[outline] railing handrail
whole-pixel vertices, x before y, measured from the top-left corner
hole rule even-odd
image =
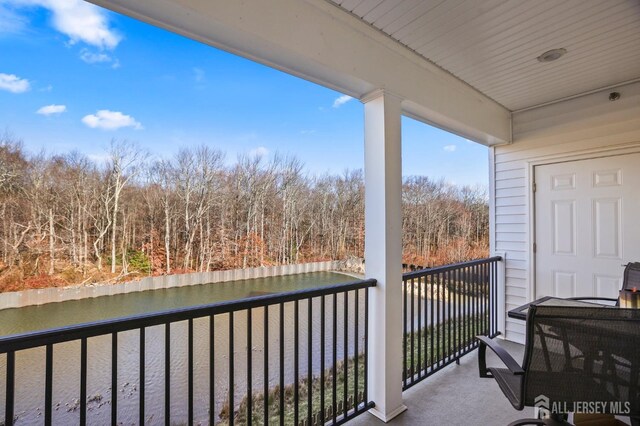
[[[490,263],[496,261],[501,261],[503,257],[499,256],[494,256],[492,257],[479,259],[441,266],[420,270],[403,273],[403,280],[411,279],[449,271],[454,270],[461,268]]]
[[[378,283],[374,278],[356,281],[279,293],[249,297],[237,300],[222,301],[214,303],[146,313],[67,326],[5,336],[0,337],[0,354],[15,351],[27,349],[104,335],[185,320],[273,305],[322,296],[373,287]]]

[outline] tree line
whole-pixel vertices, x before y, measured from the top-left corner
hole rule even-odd
[[[241,156],[231,165],[225,161],[224,153],[209,146],[183,148],[172,158],[152,158],[132,142],[113,141],[99,162],[77,152],[60,155],[27,152],[15,137],[0,136],[0,291],[117,279],[130,275],[165,274],[273,265],[364,256],[364,180],[362,170],[350,170],[338,175],[310,176],[304,173],[302,164],[296,157],[275,155],[268,159],[258,156]],[[407,177],[403,185],[403,233],[405,262],[425,265],[434,265],[486,255],[488,251],[488,209],[486,195],[483,189],[456,186],[424,177]]]

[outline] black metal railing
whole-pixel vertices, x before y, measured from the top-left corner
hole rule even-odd
[[[403,274],[403,391],[453,362],[459,362],[460,357],[468,353],[477,347],[476,335],[487,335],[493,337],[499,334],[497,326],[498,314],[497,304],[498,284],[498,264],[502,257],[491,258],[478,260],[417,271]]]
[[[0,364],[5,363],[4,426],[13,425],[19,417],[29,415],[23,410],[16,410],[17,396],[23,375],[40,374],[39,395],[29,394],[30,399],[44,401],[43,412],[37,411],[38,422],[61,424],[64,412],[76,414],[80,424],[93,423],[117,425],[121,423],[156,424],[193,423],[262,425],[273,424],[314,425],[341,424],[373,407],[367,392],[368,354],[368,288],[377,284],[371,279],[355,282],[133,316],[11,336],[0,337]],[[77,404],[59,412],[60,402],[54,403],[62,385],[55,381],[64,379],[55,368],[69,356],[69,344],[79,353],[79,365],[73,362],[71,368],[79,378],[76,389]],[[20,358],[33,350],[44,352],[39,369],[35,362],[16,374]],[[101,350],[110,351],[110,361],[93,366],[98,340],[106,341]],[[88,387],[95,388],[92,379],[106,383],[104,390],[108,397],[88,394]],[[139,352],[132,355],[138,368],[124,370],[123,351],[130,355],[136,348]],[[98,400],[111,406],[102,412],[92,404]],[[177,350],[185,357],[178,363],[174,363]],[[175,407],[185,401],[186,408],[182,414]],[[90,417],[100,412],[106,417],[97,419]],[[125,387],[132,400],[124,400]],[[187,381],[181,391],[180,380]]]

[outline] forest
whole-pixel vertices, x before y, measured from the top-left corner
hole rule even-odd
[[[113,140],[99,160],[76,152],[55,154],[28,152],[17,137],[0,134],[0,292],[32,288],[130,280],[141,276],[217,270],[361,257],[364,252],[364,179],[362,170],[348,170],[338,175],[309,176],[297,157],[276,154],[268,157],[242,156],[231,162],[226,160],[225,153],[207,145],[183,148],[172,158],[156,158],[128,140]],[[486,256],[488,252],[488,207],[486,190],[480,187],[457,186],[422,176],[405,178],[403,184],[403,262],[412,264],[432,266]]]

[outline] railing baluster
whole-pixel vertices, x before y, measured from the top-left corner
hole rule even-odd
[[[86,407],[87,399],[87,339],[82,337],[81,342],[81,354],[80,377],[80,425],[82,426],[86,425],[86,419],[87,405]]]
[[[474,283],[476,298],[475,297],[476,315],[475,314],[476,322],[476,327],[475,331],[474,336],[481,334],[481,326],[482,328],[481,322],[482,318],[481,313],[481,306],[480,283],[480,265],[473,266],[475,270],[474,279]],[[474,348],[476,345],[474,339]]]
[[[476,300],[475,285],[474,286],[475,278],[475,267],[471,265],[469,273],[469,284],[471,297],[470,304],[470,329],[469,340],[470,338],[469,350],[471,350],[473,346],[473,339],[476,334],[475,332],[476,326],[476,311],[475,304]]]
[[[476,279],[476,275],[475,266],[471,266],[470,277],[470,281],[471,293],[473,296],[471,303],[471,332],[470,336],[469,336],[471,340],[470,345],[470,351],[473,347],[473,338],[477,335],[476,331],[477,325],[477,310],[476,306],[477,298],[476,285],[475,287]]]
[[[484,286],[483,286],[485,293],[485,303],[486,319],[485,332],[487,335],[491,335],[491,318],[492,312],[490,308],[491,302],[490,300],[492,292],[491,293],[490,278],[490,264],[483,265],[485,269],[484,278]]]
[[[269,421],[269,365],[268,367],[269,359],[269,316],[268,305],[264,307],[264,317],[263,332],[264,336],[263,362],[264,377],[263,381],[263,393],[264,417],[263,424],[267,426]]]
[[[498,267],[498,262],[494,260],[493,265],[493,272],[492,279],[493,283],[494,307],[494,326],[493,333],[495,336],[498,332],[498,310],[504,308],[498,305],[498,290],[499,292],[498,285],[497,275]]]
[[[469,272],[468,274],[469,268],[465,267],[463,270],[463,279],[465,291],[465,297],[464,310],[465,314],[464,327],[464,339],[463,352],[466,354],[467,350],[470,326],[470,319],[471,321],[470,312],[470,306],[471,302],[470,293],[470,287],[468,282]]]
[[[406,388],[407,384],[407,358],[408,354],[407,349],[408,327],[407,321],[408,309],[407,301],[408,293],[408,285],[409,285],[407,280],[403,280],[403,308],[402,312],[403,316],[403,328],[402,337],[403,351],[402,366],[403,364],[402,372],[403,384]]]
[[[46,355],[45,378],[45,425],[50,426],[52,423],[52,398],[53,376],[53,345],[49,344],[46,347]]]
[[[451,271],[450,296],[451,300],[450,315],[450,319],[452,330],[451,353],[453,359],[459,362],[459,359],[457,355],[458,324],[457,310],[457,293],[456,270]]]
[[[447,344],[447,356],[448,360],[451,360],[453,351],[452,348],[452,328],[454,325],[452,321],[451,308],[451,276],[450,271],[447,271],[446,276],[446,283],[445,287],[446,289],[446,295],[447,309],[446,313],[447,335],[448,339]]]
[[[420,277],[420,285],[424,287],[423,307],[423,321],[424,325],[423,336],[423,354],[423,377],[426,377],[427,373],[429,358],[429,315],[429,306],[428,299],[429,301],[428,290],[428,276],[424,275],[426,276]]]
[[[440,349],[440,367],[444,367],[444,362],[446,354],[447,346],[447,332],[446,328],[445,315],[446,301],[445,299],[446,295],[444,289],[446,284],[444,280],[445,274],[442,273],[438,274],[440,285],[440,296],[442,299],[438,304],[438,308],[441,312],[440,322],[440,326],[438,328],[442,334],[442,346]]]
[[[363,387],[364,399],[363,397],[364,406],[366,407],[369,401],[368,398],[368,372],[369,366],[368,357],[368,353],[369,345],[368,347],[369,337],[369,294],[368,289],[364,289],[365,294],[364,331],[364,382]]]
[[[473,281],[475,297],[475,312],[474,319],[475,327],[473,336],[480,334],[480,318],[481,320],[480,311],[480,305],[479,286],[479,282],[478,278],[479,274],[479,268],[477,264],[474,268],[474,277]],[[475,348],[476,344],[475,338],[473,341],[473,345]]]
[[[488,322],[487,320],[489,311],[488,311],[486,306],[487,304],[488,293],[487,292],[486,266],[484,263],[481,267],[481,282],[482,304],[482,317],[483,321],[482,324],[482,334],[489,335],[488,328]]]
[[[487,335],[492,337],[493,315],[494,309],[492,309],[493,302],[492,300],[493,292],[491,282],[491,271],[493,266],[492,262],[485,265],[485,289],[486,293],[487,327]]]
[[[349,303],[348,292],[344,292],[343,302],[344,306],[343,321],[343,376],[343,382],[344,380],[343,389],[343,403],[344,419],[346,420],[347,415],[348,411],[348,394],[349,396],[348,387],[348,347],[349,349],[348,340],[349,311],[348,307]]]
[[[454,299],[455,303],[454,310],[455,319],[456,323],[455,344],[455,349],[456,357],[459,363],[460,352],[461,330],[462,324],[462,320],[460,315],[461,305],[461,295],[460,272],[458,268],[454,272],[454,286],[455,290]]]
[[[430,290],[431,296],[429,305],[430,305],[430,358],[430,365],[431,371],[433,371],[435,359],[434,354],[435,347],[434,346],[434,342],[436,339],[436,330],[434,316],[435,307],[434,306],[434,274],[430,274]]]
[[[111,370],[112,375],[111,380],[111,426],[117,426],[117,411],[118,387],[117,383],[118,369],[118,333],[113,331],[112,336],[112,340],[111,359],[112,363]]]
[[[354,392],[353,394],[354,408],[357,412],[359,406],[358,395],[358,390],[359,385],[358,381],[359,377],[359,340],[359,306],[360,302],[359,297],[359,290],[355,290],[354,301]]]
[[[170,411],[171,389],[171,360],[170,362],[171,354],[171,323],[167,322],[165,325],[165,352],[164,356],[165,368],[164,375],[165,383],[165,387],[164,391],[165,393],[164,410],[165,422],[165,426],[170,426]]]
[[[490,264],[483,264],[482,266],[483,270],[482,279],[483,305],[483,317],[484,319],[483,334],[490,336],[490,321],[491,319],[490,300],[489,270]]]
[[[281,302],[279,316],[280,314],[279,329],[279,337],[280,353],[279,351],[280,358],[279,373],[280,375],[279,402],[280,426],[284,426],[285,421],[284,414],[284,399],[285,395],[284,388],[285,384],[284,375],[284,303]]]
[[[248,308],[247,313],[247,424],[251,426],[253,418],[252,411],[253,411],[252,406],[252,350],[252,310]]]
[[[14,402],[15,380],[15,351],[11,351],[7,353],[6,360],[6,392],[5,396],[6,400],[5,405],[5,425],[9,426],[13,425],[14,417]]]
[[[294,320],[293,324],[294,338],[294,384],[293,382],[294,390],[294,425],[298,425],[299,421],[299,325],[299,302],[297,299],[294,303]]]
[[[144,426],[145,422],[145,358],[145,329],[143,326],[140,330],[140,335],[139,337],[140,341],[139,358],[140,362],[139,363],[139,381],[140,381],[139,385],[140,389],[139,396],[139,424]]]
[[[320,325],[321,329],[320,334],[320,360],[321,358],[320,365],[320,423],[323,424],[325,423],[325,350],[326,346],[325,335],[325,296],[322,294],[321,299],[320,315],[321,313]]]
[[[417,338],[417,363],[418,377],[422,376],[421,375],[422,353],[422,338],[424,333],[422,327],[422,298],[421,279],[422,278],[418,277],[418,286],[417,309],[418,313],[417,314],[418,325],[417,326],[418,333]],[[414,281],[412,278],[412,284]]]
[[[413,278],[410,283],[410,322],[410,368],[408,373],[409,377],[409,383],[413,382],[415,371],[414,349],[415,333],[415,311],[414,313],[415,305],[415,288]]]
[[[310,297],[308,300],[308,312],[307,314],[308,330],[307,366],[307,422],[308,426],[312,426],[313,410],[312,388],[313,384],[312,354],[313,340],[312,330],[313,322],[312,307],[313,301]]]
[[[189,319],[188,324],[188,422],[189,426],[192,426],[194,421],[194,401],[193,403],[194,395],[194,350],[193,346],[194,344],[193,339],[194,341],[193,319]]]
[[[333,423],[336,424],[337,414],[337,355],[337,292],[333,296],[333,308],[332,312],[333,316],[332,328],[333,332],[332,345],[333,349],[332,354],[332,413]]]
[[[234,383],[234,378],[235,374],[234,367],[234,360],[235,356],[234,349],[234,311],[229,312],[229,391],[228,395],[229,403],[229,425],[233,426],[235,419],[235,405],[234,398],[235,394]]]
[[[491,313],[489,324],[489,333],[491,333],[491,337],[494,337],[496,334],[498,323],[496,316],[498,311],[498,304],[496,298],[496,289],[493,284],[493,279],[495,276],[495,270],[496,262],[491,262],[489,265],[489,309]]]

